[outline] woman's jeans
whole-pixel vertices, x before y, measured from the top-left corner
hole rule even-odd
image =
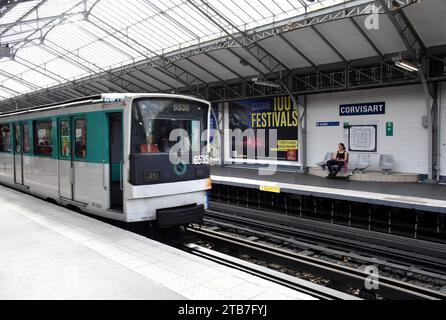
[[[335,175],[337,175],[341,169],[345,166],[345,162],[344,161],[334,160],[331,160],[327,161],[327,166],[330,173],[330,174]]]

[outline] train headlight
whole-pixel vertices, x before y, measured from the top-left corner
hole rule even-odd
[[[212,189],[212,181],[209,177],[209,179],[207,179],[207,188],[208,190]]]

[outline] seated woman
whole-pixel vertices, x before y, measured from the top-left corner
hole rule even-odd
[[[333,177],[337,175],[341,169],[345,167],[348,162],[349,155],[344,144],[340,143],[338,146],[338,150],[334,153],[333,157],[334,158],[328,161],[327,160],[327,165],[329,172],[329,177]]]

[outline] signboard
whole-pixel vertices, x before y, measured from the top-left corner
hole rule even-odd
[[[386,125],[386,136],[391,137],[393,137],[394,133],[394,123],[392,122],[387,122]]]
[[[233,158],[246,159],[248,155],[247,148],[255,149],[255,160],[268,160],[271,155],[277,154],[277,160],[286,161],[298,161],[298,150],[300,146],[298,135],[298,116],[297,111],[294,107],[290,97],[278,97],[274,98],[251,99],[229,103],[229,129],[233,130],[239,129],[243,132],[254,131],[256,137],[243,140],[243,152],[235,150],[235,144],[230,152]],[[277,137],[277,144],[270,145],[270,133],[276,129]],[[265,131],[265,138],[261,139],[258,134],[259,130]]]
[[[347,116],[368,115],[372,115],[385,114],[385,102],[373,102],[375,103],[370,103],[350,104],[340,105],[340,116]]]
[[[316,125],[318,127],[333,127],[340,126],[340,122],[317,122]]]
[[[349,147],[349,151],[356,152],[377,152],[377,125],[350,125],[348,131]]]
[[[265,192],[276,193],[281,193],[281,188],[276,186],[260,186],[260,190]]]
[[[287,152],[290,150],[297,150],[298,148],[298,141],[296,140],[278,140],[278,147],[276,148],[271,148],[271,150],[281,152]]]

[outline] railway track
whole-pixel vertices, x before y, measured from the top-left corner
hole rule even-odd
[[[384,266],[386,264],[390,267],[398,266],[407,271],[415,270],[427,276],[436,275],[440,278],[446,280],[446,245],[414,239],[409,239],[402,237],[340,226],[328,225],[322,222],[304,220],[279,214],[243,208],[212,202],[211,209],[206,214],[207,219],[219,220],[219,224],[226,222],[244,227],[248,228],[248,231],[287,242],[294,242],[307,247],[321,249],[321,245],[326,252],[340,253],[365,260],[375,260],[378,256]]]
[[[319,276],[328,278],[333,281],[362,289],[371,275],[363,271],[307,256],[251,240],[233,236],[221,232],[194,227],[190,227],[187,231],[200,239],[234,251],[241,252],[292,268],[298,268],[300,271]],[[368,248],[369,252],[390,255],[395,258],[399,255],[405,256],[405,252],[389,247],[388,252],[375,244],[364,244],[363,239],[357,242],[346,239],[341,239],[329,233],[317,233],[314,228],[299,228],[284,224],[280,216],[277,222],[273,222],[275,216],[272,212],[267,220],[261,219],[265,212],[256,212],[251,209],[247,212],[237,207],[229,206],[224,206],[224,211],[208,210],[205,219],[214,223],[219,220],[218,225],[230,228],[234,228],[260,236],[266,236],[288,243],[293,242],[287,235],[298,235],[307,239],[328,241],[330,245],[326,250],[333,252],[335,246],[345,249],[342,254],[346,254],[345,248]],[[179,246],[191,253],[249,273],[323,300],[358,299],[357,297],[335,289],[326,287],[273,270],[205,248],[194,243],[179,244],[176,239],[172,245]],[[438,300],[446,299],[446,294],[393,279],[379,277],[379,288],[372,292],[389,299],[415,299]],[[446,252],[441,250],[441,244],[428,247],[420,244],[416,250],[426,250],[432,267],[427,272],[442,268],[443,273],[446,272],[442,257]],[[413,261],[423,261],[421,254],[406,254]],[[439,258],[432,257],[437,251],[441,253]],[[129,230],[146,236],[142,231]],[[374,238],[378,242],[385,240]],[[407,268],[413,271],[413,266]],[[269,232],[258,231],[263,229]],[[367,235],[365,239],[371,239]],[[315,222],[311,222],[313,227]],[[407,243],[402,246],[407,247]]]
[[[200,229],[194,228],[188,229],[200,239],[216,244],[216,247],[242,252],[253,257],[260,257],[265,261],[314,275],[327,278],[331,283],[347,284],[372,298],[377,296],[386,299],[446,299],[446,292],[439,290],[446,282],[446,248],[444,244],[432,243],[415,239],[407,239],[393,235],[379,234],[369,231],[330,225],[313,221],[307,221],[279,214],[211,202],[211,209],[206,212],[205,223],[216,228]],[[368,266],[377,266],[380,274],[378,290],[366,290],[365,282],[371,280],[371,274],[366,272]],[[360,265],[360,268],[347,265],[328,259],[323,255],[351,260]],[[408,275],[412,283],[408,281],[406,275]],[[300,252],[295,249],[300,248]],[[430,285],[431,280],[434,284]]]
[[[272,282],[309,295],[320,300],[358,300],[358,298],[348,294],[294,277],[239,259],[221,253],[217,251],[211,250],[193,243],[192,243],[182,245],[182,249],[192,254],[247,273],[254,275]],[[216,235],[205,234],[205,232],[194,229],[189,229],[189,231],[201,236],[211,237],[213,241],[228,241]]]
[[[253,241],[233,236],[218,231],[198,229],[193,227],[188,230],[202,240],[212,242],[215,246],[224,248],[264,259],[285,266],[299,269],[301,271],[328,278],[333,281],[344,283],[357,288],[364,288],[365,284],[370,280],[370,274],[366,272],[337,264],[292,252]],[[378,286],[372,291],[387,299],[436,300],[446,299],[446,295],[440,292],[417,286],[404,282],[380,276]]]

